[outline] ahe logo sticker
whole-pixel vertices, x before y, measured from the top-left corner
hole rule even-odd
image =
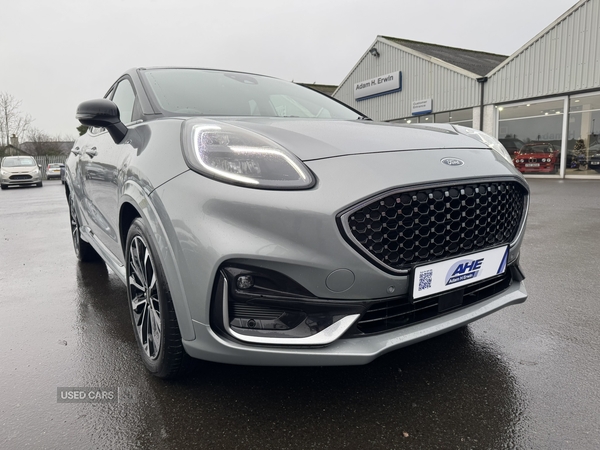
[[[452,265],[448,272],[446,276],[446,285],[450,285],[459,282],[475,278],[477,277],[481,268],[483,264],[484,258],[474,260],[463,260],[459,261]]]

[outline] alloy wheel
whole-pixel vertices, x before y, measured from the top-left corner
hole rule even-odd
[[[131,240],[128,256],[129,274],[128,282],[129,286],[134,325],[141,345],[146,355],[153,360],[159,356],[161,345],[161,314],[159,302],[157,276],[151,255],[145,241],[138,235]]]

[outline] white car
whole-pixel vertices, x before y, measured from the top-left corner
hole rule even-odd
[[[2,190],[7,189],[9,185],[29,185],[34,184],[39,187],[42,187],[42,173],[41,168],[36,162],[34,158],[30,156],[12,156],[8,157],[4,157],[0,165],[0,186]]]
[[[56,179],[60,179],[61,177],[61,167],[64,167],[64,164],[58,163],[51,163],[47,165],[46,175],[48,180],[55,178]]]

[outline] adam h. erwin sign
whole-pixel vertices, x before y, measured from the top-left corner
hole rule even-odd
[[[401,91],[402,87],[402,73],[400,71],[378,76],[369,80],[359,82],[354,85],[354,100],[363,100],[367,98],[390,93],[392,92]]]

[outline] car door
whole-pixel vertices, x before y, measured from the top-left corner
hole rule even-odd
[[[119,189],[123,181],[120,177],[122,164],[128,157],[132,147],[126,141],[117,145],[106,130],[98,129],[91,132],[85,146],[82,150],[80,161],[84,172],[87,198],[91,201],[88,209],[91,222],[90,226],[93,232],[102,243],[120,260],[122,259],[122,251],[119,242],[118,227]],[[136,95],[129,78],[122,78],[111,93],[111,99],[118,106],[121,120],[125,125],[133,123],[136,100]]]

